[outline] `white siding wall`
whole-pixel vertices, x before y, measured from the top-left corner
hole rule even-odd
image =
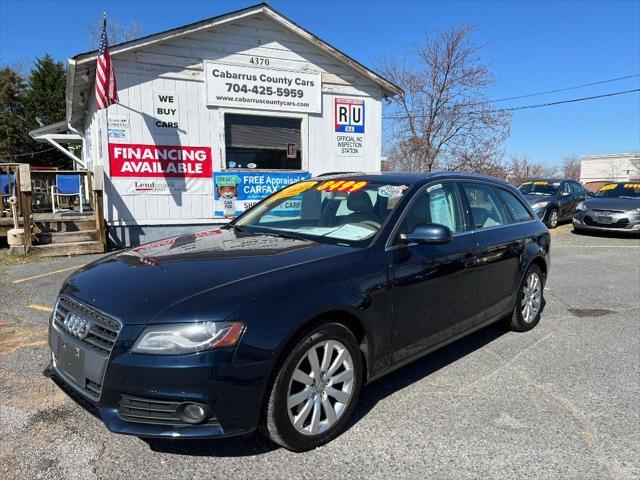
[[[583,183],[598,181],[628,181],[640,178],[640,155],[636,154],[624,154],[620,155],[613,155],[591,156],[580,157],[581,163],[580,181]]]
[[[302,119],[303,168],[315,174],[331,171],[350,170],[378,171],[380,167],[381,147],[381,93],[378,86],[310,43],[301,39],[266,17],[254,16],[239,21],[171,40],[114,57],[120,103],[109,108],[109,114],[129,114],[129,136],[121,143],[168,145],[211,146],[214,171],[222,170],[224,163],[224,129],[221,124],[224,112],[271,114],[264,110],[212,108],[205,105],[205,86],[203,76],[203,59],[238,65],[248,65],[252,56],[269,57],[271,67],[300,71],[322,72],[322,114],[288,114]],[[214,215],[212,185],[210,193],[182,195],[177,199],[169,195],[129,195],[113,192],[113,187],[108,180],[105,184],[105,216],[111,225],[150,225],[210,222]],[[336,96],[365,98],[365,155],[361,157],[339,157],[335,156],[334,100]],[[180,129],[174,134],[156,134],[151,113],[153,109],[152,91],[175,91],[179,101]],[[86,154],[104,165],[108,174],[106,129],[102,112],[96,113],[93,97],[87,117],[86,133],[91,145]]]

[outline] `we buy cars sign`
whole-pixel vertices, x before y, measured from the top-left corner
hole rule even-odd
[[[109,143],[110,175],[118,185],[120,193],[209,193],[212,174],[212,160],[210,147],[153,145]]]

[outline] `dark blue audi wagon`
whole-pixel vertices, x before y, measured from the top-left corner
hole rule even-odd
[[[470,174],[349,174],[315,177],[276,192],[224,227],[162,240],[106,256],[74,273],[63,285],[50,320],[51,365],[44,371],[70,396],[101,419],[110,431],[144,437],[192,438],[233,436],[260,430],[276,442],[296,452],[310,449],[336,438],[352,414],[363,385],[476,330],[497,321],[518,332],[535,328],[544,306],[543,289],[549,270],[550,234],[519,191],[498,179]]]

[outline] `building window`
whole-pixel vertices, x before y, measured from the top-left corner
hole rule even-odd
[[[302,170],[301,151],[301,119],[233,114],[225,114],[225,135],[226,169]]]

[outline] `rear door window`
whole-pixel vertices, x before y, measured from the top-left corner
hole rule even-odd
[[[472,215],[474,228],[479,229],[494,227],[508,224],[509,220],[507,214],[501,201],[494,189],[488,185],[479,183],[462,183],[463,189],[468,200]]]
[[[527,209],[519,199],[512,193],[506,190],[502,189],[498,189],[500,195],[504,201],[508,208],[515,222],[521,222],[526,221],[534,219]]]

